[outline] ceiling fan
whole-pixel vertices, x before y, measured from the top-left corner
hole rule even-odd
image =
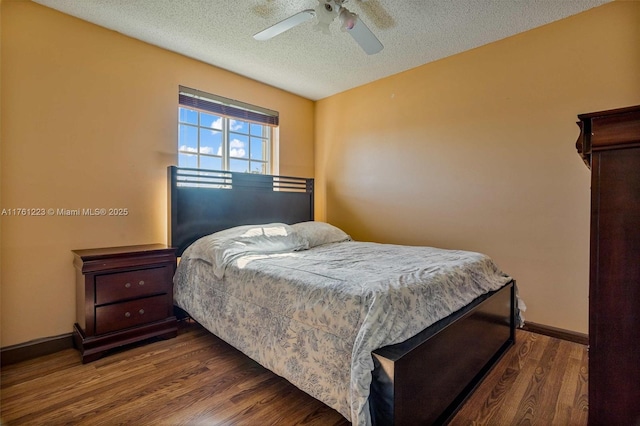
[[[317,17],[317,23],[316,28],[321,30],[326,34],[330,34],[329,26],[337,17],[340,22],[341,29],[349,33],[367,54],[371,55],[379,52],[383,49],[383,45],[360,18],[356,14],[349,11],[344,5],[348,0],[318,0],[318,4],[315,9],[307,9],[297,13],[257,33],[253,36],[255,40],[263,41],[268,40],[294,27]]]

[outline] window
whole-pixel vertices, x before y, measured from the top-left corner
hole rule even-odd
[[[264,174],[272,174],[272,155],[274,131],[278,124],[278,113],[273,111],[224,98],[180,86],[179,98],[178,131],[178,166],[182,167]]]

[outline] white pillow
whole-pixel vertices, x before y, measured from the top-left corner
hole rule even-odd
[[[297,234],[307,241],[309,248],[325,244],[352,240],[350,236],[340,229],[326,222],[314,221],[310,221],[308,222],[302,222],[291,225]]]
[[[186,250],[184,255],[190,258],[198,258],[209,262],[213,267],[215,276],[220,279],[224,276],[226,266],[239,257],[246,255],[266,254],[285,253],[309,248],[307,241],[298,235],[291,226],[283,223],[272,223],[259,225],[245,225],[223,230],[201,238],[195,242]]]

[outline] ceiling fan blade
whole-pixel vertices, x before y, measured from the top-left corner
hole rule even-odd
[[[255,34],[253,38],[260,41],[268,40],[296,26],[312,19],[315,15],[315,11],[312,9],[307,9],[293,15],[261,31]]]
[[[355,24],[353,28],[346,30],[353,38],[362,48],[367,54],[371,55],[375,54],[379,52],[383,49],[383,45],[360,18],[358,17]]]

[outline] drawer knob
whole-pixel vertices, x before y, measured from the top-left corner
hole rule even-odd
[[[144,280],[140,280],[138,284],[141,286],[143,286],[145,284]]]
[[[144,312],[144,309],[140,309],[139,312],[139,314],[142,314],[140,315],[144,314],[145,310]]]
[[[129,318],[130,316],[131,318],[131,313],[130,312],[126,312],[125,315],[125,317]]]
[[[130,288],[131,287],[131,283],[127,282],[125,285],[126,288]]]

